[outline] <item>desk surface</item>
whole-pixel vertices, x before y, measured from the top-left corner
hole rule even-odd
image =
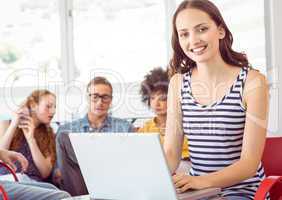
[[[178,196],[179,200],[196,200],[200,198],[209,197],[210,197],[211,200],[221,200],[221,198],[216,195],[220,193],[220,189],[218,188],[210,188],[208,189],[200,190],[190,191],[180,194],[178,194]],[[95,200],[90,198],[90,195],[81,195],[83,196],[79,196],[63,199],[64,200]],[[94,199],[97,200],[103,200],[103,199]],[[104,200],[107,200],[105,198]]]

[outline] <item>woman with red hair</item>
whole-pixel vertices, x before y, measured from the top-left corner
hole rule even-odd
[[[33,180],[42,181],[50,175],[56,161],[55,140],[54,132],[50,126],[50,123],[55,113],[56,103],[56,98],[54,94],[47,90],[34,90],[27,98],[23,104],[15,114],[8,126],[6,130],[1,130],[0,133],[1,140],[0,141],[0,148],[3,149],[11,150],[22,153],[27,158],[29,165],[24,177]],[[9,172],[2,168],[0,170],[0,174],[6,174]],[[20,164],[16,162],[17,172],[21,170]]]

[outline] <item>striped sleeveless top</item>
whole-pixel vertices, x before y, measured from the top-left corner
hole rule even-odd
[[[222,100],[206,106],[199,104],[194,98],[191,91],[191,71],[190,71],[183,75],[181,94],[182,122],[183,130],[185,136],[188,137],[189,149],[192,166],[190,170],[190,175],[197,176],[217,171],[232,164],[240,159],[245,122],[246,111],[242,102],[242,93],[249,68],[242,68],[235,81],[226,95],[222,99]],[[233,195],[244,196],[253,199],[256,191],[261,181],[265,176],[261,162],[255,176],[238,184],[228,187],[222,189],[222,196],[228,196]]]

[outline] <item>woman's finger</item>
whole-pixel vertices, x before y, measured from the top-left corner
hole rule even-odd
[[[28,162],[26,158],[21,154],[17,154],[16,156],[18,157],[16,158],[20,163],[22,168],[22,172],[26,171],[28,166]]]
[[[180,188],[184,186],[185,184],[189,183],[189,178],[185,178],[183,177],[182,179],[175,183],[175,187],[178,188]]]
[[[17,168],[15,164],[10,160],[6,163],[15,171],[17,171]]]
[[[20,127],[18,128],[28,128],[30,126],[26,123],[22,124],[17,125]]]
[[[19,126],[20,125],[26,125],[30,123],[26,120],[20,120]]]
[[[177,174],[173,175],[172,180],[173,178],[173,182],[174,184],[181,180],[185,175],[184,173],[180,173],[182,174]]]
[[[21,119],[19,124],[22,125],[26,125],[31,126],[31,122],[32,124],[31,119],[23,118],[25,119]]]
[[[32,118],[28,116],[21,116],[21,121],[31,122],[32,120]]]
[[[179,188],[179,190],[181,193],[185,192],[189,189],[193,189],[192,188],[190,183],[188,183],[183,186],[184,187]]]

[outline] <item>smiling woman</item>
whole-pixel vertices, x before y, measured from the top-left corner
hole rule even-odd
[[[176,187],[182,192],[191,189],[200,189],[214,187],[222,188],[221,195],[228,199],[253,199],[258,186],[265,175],[261,160],[266,134],[269,98],[266,78],[259,72],[251,68],[247,56],[243,53],[233,50],[233,37],[219,10],[210,0],[185,0],[178,7],[173,17],[173,29],[172,38],[173,56],[171,60],[170,71],[172,76],[169,87],[168,98],[168,114],[164,144],[165,151],[171,172],[174,173],[179,163],[181,156],[181,148],[184,136],[188,137],[190,157],[192,166],[188,174],[177,174],[172,177]]]

